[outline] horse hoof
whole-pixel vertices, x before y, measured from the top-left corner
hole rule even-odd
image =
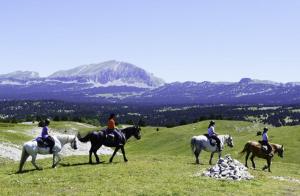
[[[124,159],[124,162],[128,162],[127,158],[125,161]]]

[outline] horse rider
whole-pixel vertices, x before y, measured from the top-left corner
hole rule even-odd
[[[115,123],[116,121],[116,117],[114,113],[113,113],[111,114],[110,115],[108,120],[107,131],[107,136],[110,137],[114,142],[115,138],[116,137],[117,137],[121,140],[122,137],[120,133],[118,128],[117,128],[115,124],[117,123]]]
[[[261,143],[263,147],[264,145],[268,147],[267,148],[266,154],[270,156],[273,156],[271,152],[272,150],[272,148],[270,144],[269,144],[267,132],[268,132],[268,128],[266,126],[263,130],[262,136],[262,140]]]
[[[220,139],[216,136],[219,134],[215,132],[215,121],[210,121],[208,128],[208,135],[210,138],[215,140],[217,144],[218,151],[222,151],[221,147],[220,146]]]
[[[44,121],[45,122],[41,124],[42,128],[42,130],[41,134],[39,138],[41,138],[42,141],[47,143],[50,148],[50,151],[49,151],[52,155],[53,151],[53,148],[55,144],[54,140],[53,139],[49,134],[49,129],[48,127],[50,123],[50,121],[51,120],[47,119]]]

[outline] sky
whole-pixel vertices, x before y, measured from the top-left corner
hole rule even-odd
[[[37,71],[42,76],[47,76],[56,71],[68,69],[81,65],[101,62],[113,59],[131,63],[148,71],[168,82],[183,81],[238,81],[243,77],[281,82],[300,81],[300,1],[256,0],[247,1],[233,0],[133,0],[47,0],[43,1],[37,0],[0,0],[0,74],[21,70]]]

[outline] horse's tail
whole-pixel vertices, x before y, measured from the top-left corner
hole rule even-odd
[[[193,154],[195,152],[197,148],[196,145],[196,138],[194,137],[192,137],[191,142],[191,147]]]
[[[246,151],[247,153],[248,148],[249,150],[250,141],[248,141],[244,146],[243,150],[240,152],[238,153],[241,155],[243,155]]]
[[[82,138],[79,132],[77,135],[77,137],[80,142],[84,142],[85,143],[89,141],[90,141],[90,140],[92,133],[88,133],[85,137]]]

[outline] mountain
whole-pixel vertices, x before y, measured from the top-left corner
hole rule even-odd
[[[293,104],[300,103],[300,83],[295,82],[285,83],[280,83],[264,80],[257,80],[249,78],[243,78],[238,82],[212,82],[206,81],[198,83],[190,81],[186,82],[182,82],[166,83],[161,79],[134,65],[129,63],[112,60],[96,64],[82,65],[69,70],[58,71],[47,77],[42,78],[35,72],[25,72],[19,71],[7,74],[0,75],[0,100],[12,100],[27,99],[31,100],[46,99],[52,99],[79,102],[96,102],[105,103],[116,102],[120,103],[161,104]]]
[[[12,72],[7,74],[0,75],[0,79],[16,79],[20,80],[33,79],[39,78],[39,74],[37,72],[29,71],[14,71],[16,72]]]
[[[178,82],[168,84],[146,92],[139,96],[129,97],[126,101],[131,101],[147,103],[163,103],[182,104],[191,103],[214,104],[287,104],[300,103],[300,87],[299,83],[278,83],[269,81],[255,80],[248,78],[244,78],[237,82],[226,82],[222,83],[204,82],[200,83],[192,82],[186,82],[182,83]]]
[[[54,99],[72,101],[84,101],[107,102],[116,102],[124,99],[130,96],[141,94],[146,91],[164,85],[164,81],[150,73],[134,65],[129,63],[112,60],[97,64],[82,65],[69,70],[58,71],[47,77],[42,78],[32,72],[23,72],[19,71],[12,73],[3,75],[0,78],[0,100],[31,99]]]
[[[92,64],[79,66],[69,70],[59,71],[49,76],[48,78],[69,81],[67,80],[73,81],[71,80],[84,81],[92,84],[96,87],[105,86],[131,86],[145,88],[153,88],[161,86],[165,83],[162,79],[158,78],[142,69],[134,65],[129,63],[112,60],[113,61],[109,61],[97,64]]]

